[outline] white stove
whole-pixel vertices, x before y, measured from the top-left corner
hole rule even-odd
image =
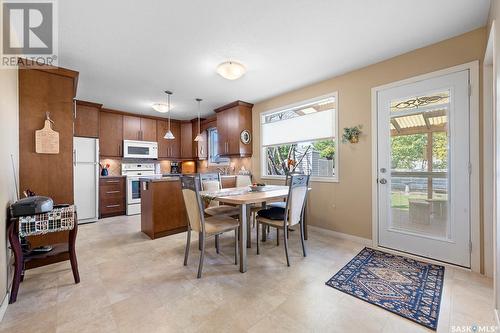
[[[142,178],[154,177],[161,173],[158,169],[160,165],[153,163],[122,163],[121,167],[121,171],[122,175],[126,176],[127,180],[127,186],[126,184],[127,192],[126,198],[127,204],[127,215],[135,215],[141,213],[141,204],[140,183],[139,179]]]

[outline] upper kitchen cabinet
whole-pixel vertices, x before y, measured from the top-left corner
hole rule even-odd
[[[125,117],[120,114],[110,112],[100,111],[100,129],[99,133],[100,145],[100,155],[110,157],[123,157],[123,149],[122,145],[123,141],[123,118]]]
[[[158,158],[181,158],[181,127],[179,122],[175,121],[171,121],[171,130],[175,138],[176,139],[170,140],[163,138],[168,129],[168,121],[158,120],[157,123],[157,131],[158,153]]]
[[[181,132],[181,158],[186,159],[192,159],[193,157],[193,134],[192,123],[189,121],[185,122],[181,122],[180,126]]]
[[[157,141],[157,135],[156,120],[148,118],[146,118],[131,116],[125,115],[127,116],[123,116],[123,140]]]
[[[241,101],[237,101],[216,109],[217,118],[218,144],[219,154],[223,156],[233,156],[248,157],[252,155],[252,146],[251,142],[252,128],[252,110],[253,104],[248,103]],[[244,134],[248,132],[248,136]]]
[[[85,101],[75,100],[74,119],[74,136],[80,137],[99,138],[99,114],[103,104],[99,104]]]
[[[198,133],[198,119],[196,118],[191,121],[192,123],[192,138],[193,142],[192,147],[193,153],[193,157],[199,160],[204,160],[208,158],[208,151],[207,132],[204,128],[200,127],[201,133],[201,140],[196,142],[194,140],[196,137]]]

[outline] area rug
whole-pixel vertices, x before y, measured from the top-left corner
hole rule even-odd
[[[437,327],[444,276],[444,267],[423,262],[404,257],[383,252],[369,248],[364,248],[361,252],[329,280],[325,284],[338,290],[385,309],[433,330]]]

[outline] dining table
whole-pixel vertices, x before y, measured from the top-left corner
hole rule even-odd
[[[282,201],[288,197],[289,187],[277,185],[268,185],[259,191],[252,191],[249,186],[244,187],[228,188],[221,189],[217,191],[201,191],[200,196],[206,201],[216,201],[223,204],[235,205],[239,207],[239,221],[240,225],[239,230],[239,264],[240,272],[243,273],[247,271],[247,248],[251,248],[251,230],[250,222],[251,206],[259,204],[265,209],[267,203],[271,202]],[[306,229],[304,224],[304,230]]]

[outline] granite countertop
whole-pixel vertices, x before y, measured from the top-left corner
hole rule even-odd
[[[140,181],[149,182],[160,182],[179,181],[180,179],[180,175],[163,175],[163,176],[147,177],[143,178],[139,178]]]
[[[111,178],[118,178],[127,177],[124,175],[112,175],[104,176],[100,175],[99,177],[102,179]]]

